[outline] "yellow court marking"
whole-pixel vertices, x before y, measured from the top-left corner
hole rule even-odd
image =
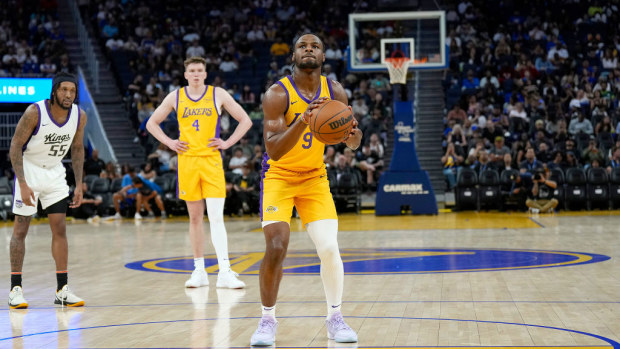
[[[416,215],[386,216],[343,214],[339,216],[339,230],[344,231],[363,231],[386,230],[417,230],[452,229],[456,230],[467,229],[499,229],[508,228],[512,229],[533,228],[540,228],[541,225],[532,220],[528,214],[524,213],[475,212],[471,211],[469,212],[443,213],[436,215]],[[299,231],[304,230],[299,220],[296,219],[291,221],[291,228]]]
[[[339,214],[339,231],[366,231],[389,230],[435,230],[439,229],[446,230],[477,229],[513,229],[538,228],[542,227],[538,219],[549,217],[553,219],[546,219],[544,225],[546,227],[557,225],[556,215],[542,215],[535,217],[525,213],[485,212],[466,211],[462,212],[439,213],[438,215],[412,215],[390,216],[376,216],[372,214]],[[305,231],[300,219],[292,218],[290,224],[292,231]],[[257,228],[252,232],[259,232],[263,229]]]
[[[564,211],[554,214],[531,215],[524,212],[477,212],[473,211],[455,212],[448,212],[442,209],[438,215],[412,215],[390,216],[375,216],[374,212],[358,214],[351,213],[339,215],[339,230],[344,231],[398,230],[428,230],[441,229],[445,230],[478,229],[517,229],[549,227],[557,226],[559,218],[566,217],[601,216],[620,216],[620,210],[608,211]],[[243,217],[226,217],[226,222],[255,222],[260,226],[260,218],[256,216],[245,216]],[[292,218],[291,223],[291,231],[304,231],[300,219]],[[174,216],[168,218],[165,222],[189,222],[188,216]],[[48,218],[39,218],[31,220],[31,225],[48,224]],[[78,220],[68,217],[67,224],[87,224],[86,220]],[[5,222],[0,222],[0,228],[9,228],[13,226],[12,220]],[[114,220],[103,220],[98,224],[112,224]],[[160,218],[143,220],[143,222],[158,222]],[[261,232],[262,228],[254,228],[251,232]],[[122,222],[133,222],[133,219],[123,219]],[[204,221],[208,222],[206,215]]]

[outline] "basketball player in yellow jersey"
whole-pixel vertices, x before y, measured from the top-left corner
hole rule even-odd
[[[261,203],[262,224],[266,241],[266,252],[260,268],[260,283],[262,306],[262,316],[257,329],[251,339],[251,345],[272,345],[275,341],[275,335],[278,323],[275,316],[275,306],[290,234],[289,224],[293,206],[296,207],[302,221],[314,243],[321,261],[321,274],[327,301],[327,320],[328,338],[340,342],[357,342],[357,335],[344,321],[340,310],[342,298],[344,273],[337,240],[338,221],[334,203],[330,191],[323,160],[324,144],[314,139],[307,126],[312,116],[312,111],[328,99],[336,99],[348,105],[347,95],[341,85],[321,75],[321,67],[325,59],[323,42],[315,35],[307,34],[300,37],[295,43],[292,58],[294,65],[293,74],[280,80],[267,91],[263,100],[264,120],[264,138],[266,149],[263,164]],[[358,149],[363,135],[354,120],[354,127],[345,142],[349,148]]]
[[[237,278],[237,274],[232,271],[228,257],[227,235],[223,219],[224,202],[226,195],[224,175],[221,152],[238,142],[253,124],[244,110],[223,88],[205,85],[206,74],[206,60],[201,57],[191,57],[184,62],[185,68],[184,75],[190,85],[171,92],[154,112],[147,123],[147,129],[156,138],[178,154],[177,193],[178,197],[186,202],[190,219],[190,239],[193,251],[195,268],[185,286],[191,288],[209,285],[204,263],[204,248],[203,217],[205,206],[205,198],[211,233],[211,239],[217,255],[219,270],[217,287],[232,288],[242,288],[246,285]],[[232,134],[226,141],[219,138],[220,130],[220,116],[223,108],[240,123]],[[176,112],[179,125],[179,139],[173,140],[162,131],[160,124],[172,111]]]

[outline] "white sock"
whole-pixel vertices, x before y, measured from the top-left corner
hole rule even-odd
[[[320,272],[324,287],[327,303],[328,316],[341,309],[344,279],[344,270],[342,261],[340,255],[337,239],[338,221],[333,219],[328,220],[323,220],[312,222],[307,225],[307,229],[316,247],[321,263]]]
[[[337,312],[341,311],[341,304],[336,305],[332,305],[328,304],[328,313],[327,318],[328,320],[331,316],[333,314]]]
[[[219,269],[221,271],[227,271],[230,267],[230,262],[228,256],[227,234],[224,223],[223,214],[225,198],[207,198],[206,200],[207,210],[211,234],[211,239],[217,256]]]
[[[268,307],[261,305],[262,314],[263,316],[268,315],[273,316],[275,319],[275,314],[276,306],[274,303],[274,306]]]
[[[204,259],[204,258],[200,257],[202,258],[194,258],[194,264],[195,270],[205,270]]]

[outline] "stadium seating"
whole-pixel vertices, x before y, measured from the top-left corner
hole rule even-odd
[[[620,205],[620,167],[616,167],[612,169],[610,176],[610,198],[611,208],[614,209],[618,208]]]
[[[588,179],[587,187],[588,205],[588,209],[592,209],[594,207],[598,207],[605,210],[609,209],[609,184],[607,172],[604,168],[590,168],[587,172],[587,181]]]
[[[556,168],[551,170],[549,179],[557,183],[557,185],[554,191],[554,198],[558,200],[558,205],[556,209],[560,209],[564,207],[565,201],[565,184],[564,173],[561,168]]]
[[[477,188],[478,180],[476,172],[470,168],[462,168],[459,173],[457,179],[457,185],[455,194],[456,204],[456,210],[462,210],[473,207],[475,210],[479,210],[478,201],[478,192]]]
[[[501,209],[502,203],[502,197],[500,187],[500,177],[497,171],[493,169],[487,169],[481,173],[478,179],[479,185],[478,192],[480,209],[484,208],[488,210],[490,208],[497,209]]]
[[[565,209],[572,209],[576,207],[583,208],[587,208],[587,183],[585,171],[581,168],[568,168],[566,175],[566,194]]]

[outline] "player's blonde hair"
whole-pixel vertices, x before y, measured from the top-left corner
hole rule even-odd
[[[206,59],[202,57],[196,56],[195,56],[187,58],[184,62],[184,66],[187,70],[188,65],[197,63],[199,64],[203,64],[205,67],[205,71],[206,69]]]

